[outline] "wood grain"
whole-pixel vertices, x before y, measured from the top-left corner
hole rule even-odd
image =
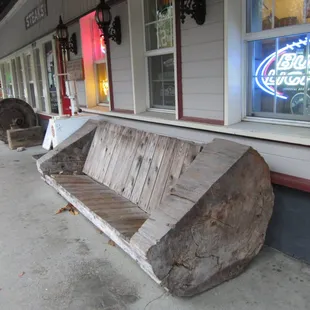
[[[53,178],[58,184],[73,196],[81,203],[85,204],[88,208],[101,217],[122,234],[123,234],[125,238],[130,238],[142,225],[148,217],[148,214],[144,212],[135,204],[114,192],[114,191],[103,185],[99,184],[87,176],[64,176],[60,175]],[[87,185],[87,191],[83,190]],[[92,186],[93,190],[89,191]]]
[[[141,132],[134,129],[130,129],[125,136],[124,135],[121,142],[122,147],[118,156],[117,163],[114,169],[112,177],[110,183],[106,184],[112,189],[120,194],[122,189],[119,185],[123,183],[123,179],[127,179],[128,175],[128,170],[125,168],[129,166],[129,170],[132,163],[133,158],[133,154],[136,150],[138,141],[141,136]],[[127,175],[125,174],[127,170]]]
[[[101,141],[103,137],[102,137],[104,130],[104,128],[110,126],[110,125],[106,123],[101,123],[103,124],[98,125],[88,154],[85,163],[83,170],[84,173],[89,175],[92,176],[92,172],[95,171],[99,163],[96,159],[98,156],[98,152],[101,148],[100,146],[102,141]]]
[[[122,194],[125,198],[130,199],[132,192],[132,191],[134,187],[141,167],[142,161],[146,151],[149,141],[152,137],[152,135],[145,132],[142,132],[141,139],[138,146],[131,165],[129,173],[124,185],[124,189],[122,192]]]
[[[134,203],[138,203],[144,186],[149,169],[151,165],[156,147],[159,137],[158,135],[150,135],[150,136],[147,143],[148,143],[144,156],[141,160],[141,164],[133,190],[131,196],[130,200]]]
[[[158,173],[158,176],[154,185],[154,187],[149,203],[148,208],[148,212],[150,212],[155,209],[156,209],[160,202],[162,198],[164,191],[165,185],[169,176],[170,166],[171,168],[172,162],[172,156],[177,139],[169,138],[168,145],[165,152],[160,169]]]
[[[124,127],[124,128],[119,135],[115,138],[117,141],[115,145],[113,153],[112,153],[106,173],[102,181],[103,184],[109,187],[112,180],[114,174],[114,170],[117,170],[117,168],[119,164],[118,159],[120,155],[120,158],[125,149],[127,140],[131,134],[131,129]]]
[[[19,147],[30,147],[40,145],[43,143],[43,132],[41,126],[36,126],[34,127],[27,128],[21,129],[15,129],[7,130],[7,137],[9,148],[13,150],[17,149]]]
[[[157,145],[154,154],[150,168],[146,177],[146,180],[143,187],[139,201],[138,205],[142,210],[147,211],[148,209],[149,201],[152,194],[157,177],[160,170],[161,165],[163,157],[165,153],[169,139],[166,137],[161,136],[163,137],[159,137]]]
[[[105,149],[105,153],[104,160],[101,161],[101,164],[98,170],[98,174],[99,172],[98,179],[97,177],[98,182],[103,183],[105,178],[106,173],[109,167],[111,160],[113,156],[115,147],[116,147],[119,142],[120,137],[121,133],[125,128],[122,126],[114,125],[114,123],[111,127],[109,134],[107,137],[107,145]]]
[[[123,193],[125,190],[126,183],[129,176],[130,171],[139,147],[142,140],[143,132],[139,131],[136,130],[134,133],[134,137],[131,143],[128,144],[126,149],[124,153],[123,160],[120,164],[120,168],[118,173],[118,177],[113,186],[113,189],[118,193],[123,195]]]

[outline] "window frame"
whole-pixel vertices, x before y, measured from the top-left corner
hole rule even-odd
[[[176,0],[172,0],[173,6],[172,27],[173,25],[173,47],[165,48],[161,48],[153,50],[147,50],[146,45],[146,25],[157,23],[155,22],[146,23],[145,18],[145,4],[144,0],[141,0],[142,4],[142,13],[143,35],[143,50],[144,54],[145,74],[147,79],[146,86],[146,111],[164,113],[175,114],[177,118],[178,112],[178,83],[177,60],[177,51],[176,28]],[[150,57],[167,55],[169,54],[173,54],[174,60],[174,75],[175,97],[175,103],[174,108],[162,108],[151,107],[150,87],[148,59]]]
[[[297,125],[309,127],[310,117],[299,117],[298,119],[294,118],[294,115],[282,113],[276,113],[277,117],[271,112],[255,112],[255,116],[251,116],[252,110],[252,99],[250,99],[251,91],[249,87],[251,77],[249,75],[249,63],[250,53],[248,49],[249,42],[250,42],[268,39],[277,39],[281,37],[291,36],[303,34],[307,33],[310,37],[310,23],[306,23],[263,30],[258,32],[247,32],[247,25],[248,21],[247,16],[247,0],[242,0],[242,30],[243,60],[243,69],[242,88],[246,91],[243,91],[243,102],[242,119],[250,121],[256,121],[265,122],[264,119],[269,123],[271,122],[286,125],[292,125],[292,122],[296,122]],[[273,18],[273,27],[274,25],[274,6],[273,8],[272,14]]]

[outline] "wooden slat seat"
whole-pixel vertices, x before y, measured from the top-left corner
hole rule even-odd
[[[139,207],[127,199],[119,195],[107,187],[98,183],[85,175],[52,175],[53,179],[57,182],[59,186],[77,199],[79,203],[85,206],[121,233],[124,237],[128,239],[138,231],[138,230],[148,218],[148,214],[140,209]]]

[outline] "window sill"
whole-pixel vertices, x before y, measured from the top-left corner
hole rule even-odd
[[[82,108],[83,113],[84,112],[103,115],[107,116],[141,121],[161,124],[193,129],[203,130],[218,133],[267,140],[299,145],[310,146],[310,128],[304,127],[299,127],[275,124],[271,124],[245,121],[229,126],[215,125],[209,125],[204,123],[176,120],[174,115],[169,113],[162,113],[149,111],[138,114],[128,114],[116,112],[112,112],[104,111],[98,107],[93,108]]]
[[[59,114],[53,113],[49,113],[42,111],[35,111],[35,113],[43,117],[44,118],[48,119],[56,116],[59,116]]]

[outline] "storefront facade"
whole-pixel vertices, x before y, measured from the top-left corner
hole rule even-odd
[[[75,33],[77,37],[77,54],[70,53],[70,60],[83,60],[84,78],[76,80],[77,96],[80,107],[86,112],[99,114],[108,121],[157,133],[202,142],[208,142],[215,138],[228,139],[253,146],[265,158],[272,172],[272,181],[275,185],[276,201],[275,211],[267,239],[267,243],[289,254],[310,261],[309,217],[310,213],[310,96],[308,83],[310,75],[309,49],[310,35],[310,3],[306,0],[267,0],[263,1],[247,0],[206,0],[206,13],[205,20],[199,16],[195,19],[188,15],[183,21],[182,1],[164,0],[146,0],[110,1],[112,18],[119,16],[121,24],[121,42],[116,43],[111,38],[107,46],[96,23],[94,10],[99,1],[95,0],[46,1],[46,11],[28,29],[25,25],[26,14],[38,7],[39,2],[34,0],[20,0],[0,24],[0,40],[7,43],[0,52],[0,74],[2,89],[2,97],[18,97],[25,100],[35,108],[41,116],[63,115],[65,96],[62,86],[59,42],[54,38],[59,14],[67,25],[70,35]]]

